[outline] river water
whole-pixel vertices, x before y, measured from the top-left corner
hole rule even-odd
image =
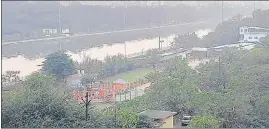
[[[125,52],[125,43],[126,45],[126,54],[128,55],[141,52],[143,51],[144,52],[150,49],[156,48],[160,47],[158,45],[158,37],[153,38],[140,40],[134,40],[130,41],[122,42],[111,43],[111,45],[105,45],[97,47],[94,47],[80,51],[76,52],[68,51],[67,52],[70,56],[72,60],[80,62],[82,61],[84,56],[90,56],[91,58],[95,58],[101,60],[103,60],[106,56],[110,55],[124,54]],[[38,57],[30,59],[21,55],[18,56],[9,58],[5,57],[2,57],[2,70],[4,74],[7,71],[20,71],[20,77],[24,77],[41,68],[39,65],[44,61],[44,57]],[[170,46],[170,42],[172,42],[174,37],[175,37],[175,34],[170,35],[165,37],[161,37],[161,40],[163,40],[162,47],[166,47]],[[203,29],[195,31],[197,35],[201,38],[212,30],[209,29]]]

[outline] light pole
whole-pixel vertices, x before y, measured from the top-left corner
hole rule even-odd
[[[254,12],[256,9],[256,1],[255,0],[253,1],[254,7]]]
[[[222,1],[222,9],[221,14],[222,12],[221,17],[222,22],[221,20],[222,23],[223,21],[223,0]]]
[[[124,15],[124,20],[123,18],[124,22],[124,31],[126,28],[126,12],[127,6],[125,4]],[[126,45],[127,45],[125,41],[124,45],[124,49],[125,59],[124,61],[126,66],[126,57],[127,59],[126,55],[127,57],[126,50],[127,52],[126,48],[127,50]]]
[[[60,11],[61,7],[61,4],[59,0],[59,3],[58,13],[58,17],[59,29],[59,33],[61,33],[61,9]]]

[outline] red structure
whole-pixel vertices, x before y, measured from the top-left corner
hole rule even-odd
[[[89,100],[91,100],[93,102],[110,102],[115,101],[115,96],[120,93],[118,92],[129,90],[127,89],[134,88],[143,84],[143,82],[132,83],[128,83],[121,79],[120,79],[112,83],[103,83],[92,85],[90,89],[88,89],[89,95]],[[83,101],[85,98],[85,97],[87,90],[81,91],[80,91],[77,89],[73,91],[73,95],[75,99],[79,101],[79,103],[83,103]]]

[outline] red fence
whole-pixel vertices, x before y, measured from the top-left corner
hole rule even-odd
[[[94,84],[94,85],[89,86],[88,91],[89,94],[88,99],[92,101],[93,102],[110,102],[115,101],[115,96],[121,92],[127,91],[134,88],[142,85],[146,83],[145,81],[139,81],[137,82],[125,84],[107,83]],[[86,94],[87,90],[80,90],[76,89],[73,91],[73,95],[75,99],[82,103],[85,98],[86,98]]]

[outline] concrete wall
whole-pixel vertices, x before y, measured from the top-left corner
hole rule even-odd
[[[170,117],[166,119],[164,124],[159,127],[160,128],[173,128],[173,116]]]

